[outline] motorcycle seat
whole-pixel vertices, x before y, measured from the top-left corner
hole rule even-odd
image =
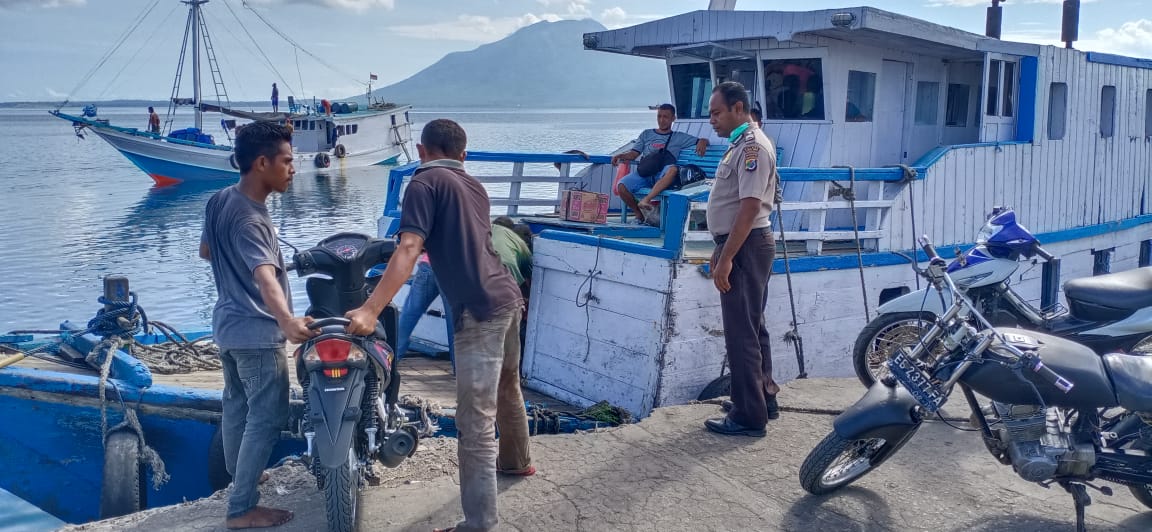
[[[1124,319],[1135,311],[1147,307],[1152,307],[1152,266],[1122,272],[1069,280],[1064,286],[1064,293],[1073,316],[1082,319],[1093,321],[1104,321]]]
[[[1105,364],[1109,371],[1116,394],[1118,403],[1123,407],[1131,411],[1152,413],[1152,357],[1138,356],[1122,354],[1108,354],[1103,357]]]

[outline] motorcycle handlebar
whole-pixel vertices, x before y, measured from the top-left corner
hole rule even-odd
[[[1034,248],[1037,255],[1046,261],[1050,261],[1055,257],[1044,249],[1037,243]]]
[[[919,237],[919,242],[923,251],[924,251],[930,261],[936,260],[940,258],[934,247],[931,242],[926,235]]]
[[[317,329],[330,326],[338,326],[345,327],[352,322],[345,317],[328,317],[315,320],[307,326],[310,329]],[[380,323],[376,323],[375,329],[373,335],[383,341],[387,341],[387,336],[383,327]]]
[[[1030,369],[1044,380],[1059,389],[1065,393],[1069,393],[1073,388],[1074,384],[1043,364],[1039,357],[1034,357],[1030,362],[1031,367]]]

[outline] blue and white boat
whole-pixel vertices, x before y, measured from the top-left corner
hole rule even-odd
[[[114,125],[98,116],[98,108],[93,105],[86,106],[80,114],[67,114],[57,109],[51,112],[54,116],[71,122],[80,136],[90,130],[108,143],[161,186],[189,182],[236,181],[239,177],[238,167],[232,155],[231,133],[238,125],[238,121],[269,121],[290,125],[294,128],[293,145],[297,170],[301,172],[321,172],[397,162],[402,155],[410,159],[412,153],[409,106],[371,101],[371,82],[367,86],[368,102],[363,110],[357,102],[322,102],[309,106],[298,104],[291,96],[287,99],[288,112],[254,112],[232,108],[201,9],[209,0],[184,1],[189,7],[184,43],[166,119],[159,133]],[[178,95],[185,62],[183,50],[190,50],[192,67],[192,98],[182,98]],[[181,106],[193,106],[194,122],[191,128],[172,130],[176,110]],[[206,59],[215,92],[215,104],[206,103],[201,80],[202,55]],[[229,139],[217,139],[204,128],[205,112],[221,114],[220,128]]]
[[[784,231],[778,252],[766,310],[776,379],[853,376],[852,342],[880,305],[917,287],[918,279],[899,252],[917,255],[915,237],[924,233],[950,254],[968,249],[993,206],[1012,206],[1048,249],[1063,259],[1060,281],[1149,265],[1152,248],[1152,60],[1001,40],[869,7],[800,12],[735,10],[732,1],[715,1],[714,7],[620,29],[585,34],[584,47],[589,50],[652,58],[666,63],[671,100],[680,112],[674,129],[709,139],[713,146],[704,158],[681,154],[711,172],[727,144],[708,125],[707,108],[712,86],[726,80],[741,81],[764,114],[763,129],[777,144],[785,201],[773,232]],[[726,371],[719,297],[706,270],[714,245],[703,224],[709,184],[661,194],[662,222],[659,228],[619,224],[592,225],[560,221],[556,215],[524,217],[537,231],[523,368],[528,387],[580,406],[606,400],[644,418],[653,408],[695,400]],[[615,171],[607,156],[473,153],[470,164],[500,162],[512,168],[504,177],[485,177],[500,213],[523,214],[521,206],[557,205],[561,190],[576,187],[611,195]],[[412,166],[396,168],[379,231],[384,236],[395,231],[404,180]],[[1054,291],[1042,298],[1040,266],[1019,273],[1012,286],[1030,302],[1059,303]],[[436,306],[415,333],[430,350],[444,347],[443,329]],[[527,201],[520,197],[534,163],[559,163],[561,177],[536,180],[539,193]]]

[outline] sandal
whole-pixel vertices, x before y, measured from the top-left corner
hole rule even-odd
[[[498,473],[505,476],[509,476],[524,477],[533,476],[536,472],[536,468],[530,464],[527,468],[519,470],[497,470]]]

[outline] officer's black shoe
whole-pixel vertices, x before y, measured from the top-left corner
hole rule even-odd
[[[757,437],[764,437],[766,434],[766,430],[762,428],[758,429],[743,426],[731,420],[728,416],[722,418],[718,418],[706,420],[705,425],[707,429],[713,432],[725,435],[741,435]]]
[[[767,419],[771,420],[778,419],[780,416],[779,406],[777,400],[776,395],[769,395],[767,398]],[[731,400],[722,400],[721,407],[722,411],[726,413],[730,412],[733,406]]]

